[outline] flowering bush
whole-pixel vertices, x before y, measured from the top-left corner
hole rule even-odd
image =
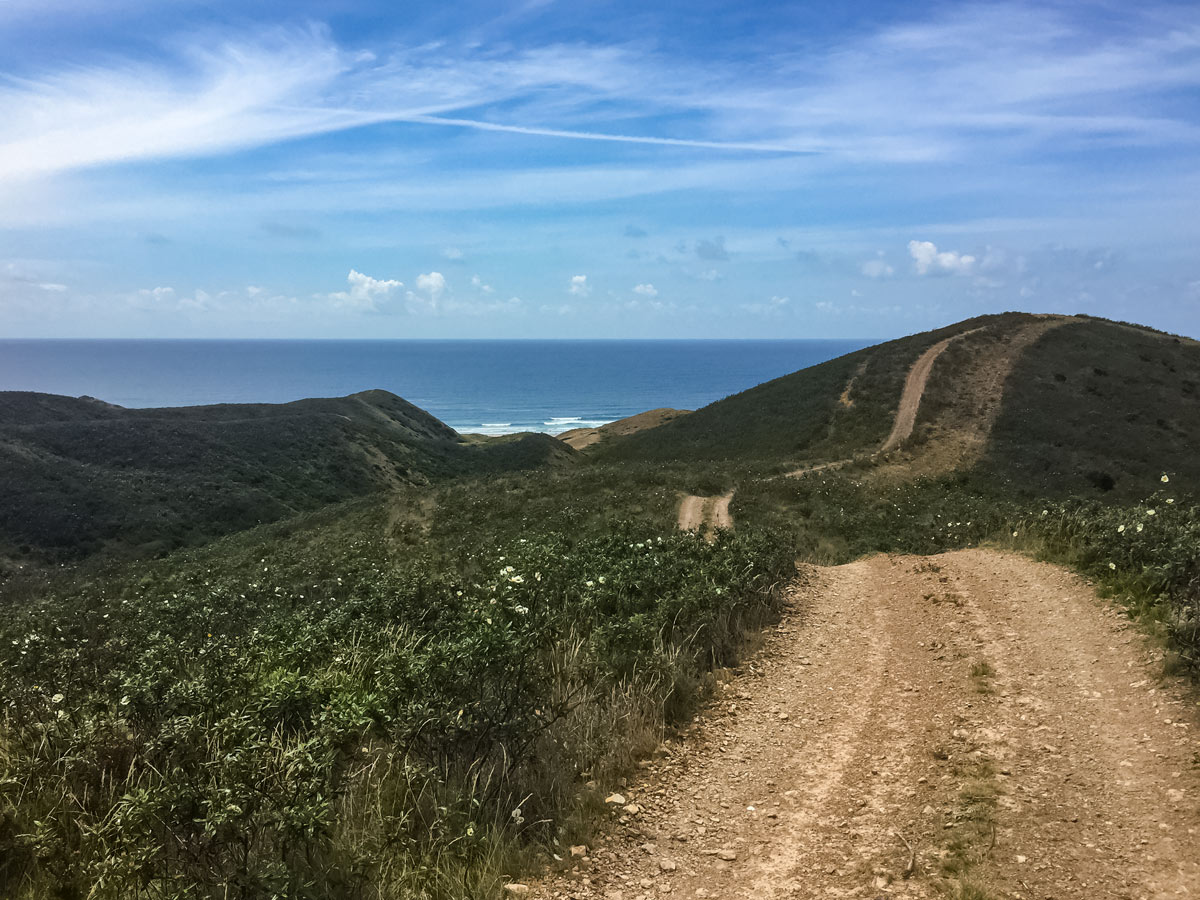
[[[1136,613],[1161,621],[1173,646],[1185,665],[1200,670],[1200,510],[1192,501],[1163,489],[1139,503],[1114,505],[1093,501],[1071,500],[1044,505],[1039,512],[1026,518],[1017,528],[1040,544],[1046,555],[1069,562],[1121,595]],[[1160,482],[1170,484],[1169,475],[1162,475]]]
[[[708,544],[693,536],[628,528],[577,542],[558,532],[536,533],[482,549],[465,540],[452,554],[397,561],[388,542],[332,532],[326,545],[279,541],[263,557],[214,564],[213,554],[48,593],[14,611],[0,636],[0,753],[0,882],[5,896],[37,895],[49,883],[95,897],[324,896],[350,889],[401,893],[405,877],[432,896],[471,893],[461,872],[483,871],[498,842],[538,834],[555,836],[583,771],[597,771],[628,742],[629,709],[642,716],[641,728],[683,709],[700,672],[731,657],[742,625],[771,609],[774,586],[791,571],[791,554],[767,537],[749,532]],[[598,728],[617,699],[627,704],[622,719]],[[437,868],[460,872],[439,887]]]

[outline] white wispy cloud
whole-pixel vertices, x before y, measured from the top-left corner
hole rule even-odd
[[[643,283],[635,286],[632,290],[639,295],[652,298],[657,296],[659,292],[652,283]]]
[[[133,62],[74,67],[34,79],[10,80],[0,88],[0,178],[41,175],[101,164],[221,152],[349,126],[358,118],[336,110],[297,109],[293,107],[336,79],[351,64],[321,31],[280,31],[253,43],[221,42],[214,46],[189,45],[180,50],[179,67]]]
[[[687,59],[632,45],[553,44],[504,53],[466,45],[386,49],[380,56],[340,45],[322,28],[265,31],[257,36],[204,34],[167,48],[170,62],[118,61],[68,67],[0,85],[0,177],[30,176],[117,162],[217,153],[375,123],[400,122],[562,139],[598,140],[734,152],[834,154],[855,160],[917,161],[960,156],[984,140],[990,156],[1057,139],[1125,144],[1200,142],[1200,126],[1160,95],[1200,86],[1200,13],[1179,6],[1167,12],[1123,12],[1124,27],[1098,42],[1083,15],[1030,4],[970,4],[938,15],[859,33],[832,47],[774,54],[768,70],[745,62]],[[624,106],[645,128],[610,131],[596,112],[598,98]],[[520,100],[518,121],[465,112]],[[664,133],[654,117],[691,112],[686,130]]]
[[[587,275],[575,275],[570,278],[568,285],[568,293],[575,296],[586,297],[591,293],[591,287],[587,281]]]

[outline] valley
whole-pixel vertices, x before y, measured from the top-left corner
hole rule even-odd
[[[520,895],[638,900],[644,897],[1174,897],[1195,883],[1200,779],[1195,675],[1200,669],[1200,508],[1196,507],[1199,357],[1195,343],[1120,323],[1005,313],[875,345],[688,412],[661,410],[568,435],[462,436],[398,397],[380,391],[296,404],[125,411],[85,398],[0,393],[0,452],[5,453],[0,691],[7,705],[0,726],[0,883],[22,900],[46,897],[52,884],[84,897],[315,896],[463,898]]]

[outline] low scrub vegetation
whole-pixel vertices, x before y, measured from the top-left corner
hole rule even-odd
[[[488,893],[526,848],[568,840],[588,780],[600,786],[658,742],[664,725],[689,713],[710,668],[731,661],[743,629],[772,614],[776,586],[791,573],[792,557],[781,542],[747,528],[709,545],[695,536],[618,524],[605,535],[579,538],[536,528],[493,542],[461,534],[405,556],[383,535],[384,511],[348,515],[341,526],[276,540],[233,539],[95,580],[57,584],[11,610],[0,638],[0,894],[6,897],[473,897]]]
[[[1138,503],[1106,504],[1096,500],[1069,500],[1049,503],[1014,523],[1013,540],[1055,561],[1065,562],[1091,577],[1138,616],[1160,630],[1169,648],[1169,668],[1200,673],[1200,512],[1192,498],[1167,490],[1170,479],[1163,475],[1164,488]]]

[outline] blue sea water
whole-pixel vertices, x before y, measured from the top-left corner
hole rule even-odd
[[[331,397],[376,388],[388,390],[423,408],[461,432],[499,434],[526,431],[556,433],[576,427],[592,427],[656,407],[694,409],[776,377],[867,346],[869,340],[689,341],[428,341],[0,340],[0,389],[90,396],[128,408],[252,402],[283,402],[310,397]]]

